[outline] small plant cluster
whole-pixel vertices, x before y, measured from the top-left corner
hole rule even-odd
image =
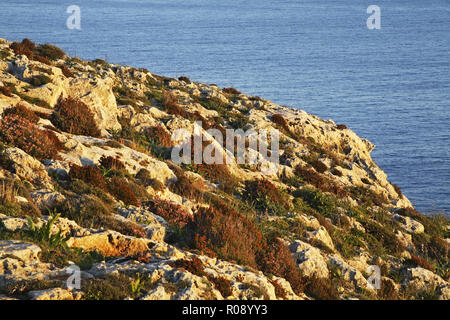
[[[53,45],[49,44],[41,44],[37,46],[35,43],[28,39],[23,39],[22,42],[13,42],[10,47],[16,55],[23,55],[27,56],[31,60],[35,60],[47,64],[51,64],[50,60],[54,61],[65,57],[64,51],[57,47]]]
[[[230,87],[228,88],[223,88],[222,91],[227,94],[234,95],[238,95],[243,94],[238,90],[234,88]]]
[[[69,97],[65,99],[61,97],[55,107],[51,117],[51,120],[54,125],[61,130],[72,134],[96,137],[100,137],[101,133],[96,123],[94,116],[89,107],[80,100]]]
[[[242,194],[242,198],[253,205],[257,211],[262,212],[266,212],[270,214],[280,215],[285,213],[289,210],[290,206],[288,201],[285,195],[279,190],[269,181],[265,179],[258,180],[250,180],[245,182],[245,188]]]
[[[100,166],[106,169],[111,170],[119,171],[126,170],[126,168],[122,161],[117,158],[110,156],[104,157],[106,156],[102,156],[99,161]]]
[[[204,270],[204,266],[201,260],[196,257],[192,257],[191,260],[183,259],[177,260],[173,262],[169,262],[169,265],[175,268],[179,268],[184,269],[189,272],[193,274],[201,277],[206,276],[210,282],[212,282],[214,286],[225,298],[232,295],[233,291],[231,285],[231,281],[230,281],[223,277],[215,277],[206,273]]]
[[[173,143],[172,138],[170,134],[167,130],[160,126],[154,126],[145,130],[145,135],[148,139],[148,140],[153,142],[161,146],[166,148],[170,148],[173,147]]]
[[[280,114],[273,114],[272,117],[272,122],[273,122],[283,129],[285,133],[289,134],[290,133],[290,129],[287,120]]]
[[[193,199],[198,200],[202,198],[205,187],[201,179],[195,179],[188,177],[184,171],[179,167],[173,164],[169,163],[169,166],[176,176],[177,180],[169,184],[169,189],[173,192],[189,199]]]
[[[54,159],[63,147],[61,143],[53,131],[45,129],[43,130],[39,128],[36,124],[38,117],[30,111],[21,106],[18,106],[7,110],[0,123],[0,136],[4,142],[20,148],[37,159]]]
[[[132,188],[128,182],[123,178],[115,176],[111,177],[106,184],[105,180],[101,170],[95,166],[91,165],[85,166],[79,166],[74,164],[70,166],[69,177],[72,179],[78,179],[97,187],[103,190],[107,191],[112,195],[119,200],[123,201],[125,204],[130,205],[139,206],[140,202]]]
[[[294,172],[298,177],[303,179],[307,183],[312,185],[317,188],[323,192],[329,192],[334,194],[338,196],[345,196],[348,194],[343,189],[325,177],[324,177],[314,170],[308,168],[301,165],[299,165],[295,168]]]
[[[152,212],[157,215],[162,217],[167,220],[170,224],[180,228],[184,227],[188,223],[192,220],[192,216],[183,208],[183,206],[177,204],[166,200],[155,199],[145,203],[145,206]]]
[[[230,171],[230,170],[226,164],[196,164],[194,170],[205,178],[214,183],[217,183],[221,189],[228,193],[232,193],[238,184],[238,180]]]
[[[11,97],[12,95],[12,93],[10,89],[6,86],[0,86],[0,93],[8,97]]]

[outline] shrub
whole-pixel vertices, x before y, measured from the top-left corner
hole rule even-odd
[[[411,258],[406,260],[405,263],[405,264],[410,265],[414,267],[421,267],[429,270],[433,272],[434,272],[434,269],[430,263],[425,259],[418,256],[412,255],[411,254]]]
[[[3,117],[0,123],[0,137],[6,142],[20,148],[37,159],[56,159],[58,153],[61,149],[62,145],[52,131],[39,129],[35,124],[26,119],[14,114],[10,114]]]
[[[328,168],[323,162],[319,160],[316,160],[311,163],[311,164],[316,171],[320,173],[323,173],[327,171],[328,169]]]
[[[189,199],[199,200],[202,196],[205,187],[202,181],[198,179],[194,180],[188,177],[181,168],[169,163],[169,166],[175,174],[178,179],[174,182],[169,183],[169,189],[173,192]]]
[[[119,171],[126,170],[126,168],[122,161],[121,161],[117,158],[110,156],[104,157],[106,156],[102,156],[99,160],[99,163],[103,168],[111,170],[115,170]]]
[[[219,291],[224,298],[228,298],[227,297],[232,295],[233,291],[231,285],[231,281],[230,281],[225,278],[220,276],[216,277],[212,276],[208,276],[208,279],[213,283],[215,288]]]
[[[156,199],[145,203],[145,205],[150,211],[156,215],[163,217],[165,219],[171,224],[178,227],[183,227],[192,220],[192,216],[185,210],[183,206],[174,203],[169,201]]]
[[[320,300],[340,300],[339,294],[335,285],[332,279],[314,278],[309,278],[305,284],[304,290],[307,295],[315,299]]]
[[[52,114],[51,120],[54,125],[63,131],[73,134],[90,136],[95,137],[99,137],[101,133],[96,124],[93,113],[91,111],[88,106],[79,100],[69,97],[65,99],[60,98]]]
[[[150,186],[156,191],[160,191],[165,189],[166,188],[164,183],[155,178],[152,178],[149,171],[147,169],[143,168],[136,174],[135,178],[141,182],[145,187]]]
[[[112,177],[108,183],[107,187],[109,192],[118,199],[122,201],[127,205],[140,206],[140,202],[134,192],[125,179],[117,177]]]
[[[272,117],[272,122],[273,122],[282,128],[288,133],[290,132],[288,123],[284,117],[280,114],[273,114]]]
[[[223,164],[199,164],[195,166],[195,170],[204,177],[214,183],[217,183],[221,189],[228,193],[231,193],[237,185],[238,181],[232,174],[229,169],[227,165]]]
[[[241,93],[240,91],[234,88],[230,88],[232,87],[228,88],[223,88],[222,91],[227,94],[238,95],[242,94]]]
[[[339,124],[335,127],[339,130],[343,130],[347,129],[347,126],[344,124]]]
[[[167,112],[168,113],[174,115],[178,115],[185,118],[187,117],[187,114],[179,104],[178,105],[177,99],[173,93],[169,91],[165,91],[163,92],[162,101],[161,99],[162,106]]]
[[[61,59],[65,57],[65,52],[58,47],[50,44],[42,44],[37,46],[36,50],[39,55],[44,57],[50,60],[56,60]]]
[[[189,260],[185,259],[181,259],[171,262],[167,263],[171,266],[175,268],[179,268],[184,269],[189,272],[193,274],[201,277],[207,275],[204,271],[204,266],[201,260],[198,258],[194,256]]]
[[[245,181],[245,188],[242,195],[243,200],[247,201],[251,203],[255,206],[255,209],[261,212],[266,212],[272,214],[284,214],[289,208],[289,202],[281,192],[269,181],[265,179],[250,181]]]
[[[132,296],[131,287],[130,288],[131,279],[127,276],[123,274],[116,275],[108,275],[104,278],[97,278],[88,280],[86,283],[83,283],[82,288],[84,294],[83,298],[87,300],[122,300]]]
[[[382,206],[388,201],[384,195],[383,194],[379,194],[365,187],[361,186],[354,186],[350,188],[348,192],[353,199],[356,199],[361,203],[371,206],[373,205]]]
[[[182,81],[186,83],[186,84],[190,84],[191,82],[191,81],[188,77],[182,76],[177,79],[180,81]]]
[[[170,134],[167,130],[160,126],[154,126],[145,130],[145,135],[149,140],[154,142],[161,146],[168,148],[172,147],[173,145],[172,138]]]
[[[56,209],[62,216],[74,221],[81,226],[85,228],[105,229],[114,230],[126,235],[138,237],[146,237],[146,232],[142,227],[131,221],[124,221],[116,219],[111,213],[113,210],[111,206],[92,194],[85,194],[87,195],[75,196],[67,198],[65,202],[59,205]]]
[[[338,196],[346,196],[347,194],[342,188],[328,179],[322,176],[315,171],[300,165],[295,168],[294,172],[297,176],[301,178],[307,183],[312,185],[317,188],[323,192],[329,192],[334,194]]]
[[[40,117],[36,115],[33,111],[20,104],[19,104],[14,107],[9,108],[4,111],[3,114],[4,117],[10,115],[16,115],[29,121],[32,123],[38,123]]]
[[[382,279],[381,283],[381,287],[377,294],[380,299],[387,300],[398,300],[399,298],[398,293],[394,285],[391,281],[384,279]]]
[[[61,70],[64,76],[69,78],[73,78],[74,76],[74,74],[72,72],[66,65],[62,64],[58,66]]]
[[[12,95],[12,94],[9,88],[5,86],[0,86],[0,93],[8,97],[11,97]]]
[[[33,58],[34,60],[48,65],[52,65],[52,63],[45,57],[37,55],[36,54]]]
[[[325,216],[329,216],[334,210],[336,206],[336,202],[334,198],[321,192],[318,190],[311,188],[305,188],[295,191],[293,196],[301,198],[312,208],[316,210],[321,214]]]
[[[28,59],[32,60],[33,58],[34,43],[26,41],[28,39],[24,39],[21,43],[15,42],[13,42],[10,46],[10,48],[14,51],[15,55],[23,55],[27,56]]]
[[[259,252],[259,258],[258,260],[259,266],[263,272],[276,275],[285,279],[290,283],[293,290],[297,295],[303,292],[304,280],[299,269],[296,264],[292,255],[288,247],[275,235],[269,238],[266,245],[263,250]]]
[[[52,82],[52,80],[47,76],[42,74],[32,77],[29,81],[29,83],[36,87],[38,87]]]
[[[72,179],[78,179],[104,190],[107,190],[106,184],[101,171],[96,167],[91,165],[85,166],[80,166],[72,164],[69,171],[69,177]]]
[[[240,264],[257,267],[258,254],[263,249],[264,243],[263,237],[259,230],[248,220],[232,210],[225,208],[218,209],[211,207],[208,208],[202,207],[195,212],[193,220],[189,221],[185,228],[186,234],[186,241],[191,248],[199,250],[209,255],[216,256],[223,259],[236,262]]]

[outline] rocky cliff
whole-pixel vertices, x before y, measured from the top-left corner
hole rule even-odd
[[[66,56],[62,50],[51,45],[36,45],[28,39],[16,44],[0,38],[0,299],[449,299],[449,222],[445,216],[427,217],[417,212],[397,186],[390,183],[385,174],[370,157],[374,145],[358,136],[344,125],[321,119],[304,111],[287,108],[261,98],[244,94],[235,89],[195,82],[185,77],[174,79],[153,74],[147,70],[110,64],[102,60],[86,61]],[[240,164],[235,161],[225,164],[177,164],[172,161],[171,152],[177,143],[172,137],[180,128],[194,133],[194,123],[202,121],[202,151],[212,144],[220,155],[233,154],[208,128],[224,134],[230,129],[279,130],[279,165],[268,175],[263,172],[261,162]],[[251,147],[247,136],[245,154],[263,158],[259,150]]]

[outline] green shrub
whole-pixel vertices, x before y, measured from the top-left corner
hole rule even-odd
[[[38,45],[36,49],[38,54],[48,59],[53,61],[61,59],[65,57],[65,52],[58,47],[50,44],[40,44],[42,45]]]
[[[33,76],[29,81],[29,83],[36,87],[38,87],[52,82],[52,81],[48,76],[44,75],[40,74],[42,75]]]
[[[253,204],[256,210],[260,212],[266,212],[270,214],[279,215],[283,215],[289,210],[290,206],[286,196],[281,193],[271,182],[265,179],[250,181],[245,181],[245,188],[242,195],[243,200]]]

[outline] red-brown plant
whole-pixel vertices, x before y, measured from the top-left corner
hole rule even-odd
[[[52,131],[44,129],[44,130],[39,129],[34,123],[16,114],[9,114],[4,115],[0,123],[0,136],[2,140],[19,148],[38,159],[53,159],[57,158],[58,152],[62,149],[62,145]]]
[[[63,131],[73,134],[90,136],[95,137],[99,137],[101,133],[94,118],[94,115],[86,104],[79,100],[69,97],[65,99],[60,98],[52,114],[51,120],[54,125]]]
[[[140,200],[139,200],[134,192],[125,179],[117,177],[112,177],[107,185],[108,190],[113,196],[122,201],[127,205],[141,206]]]

